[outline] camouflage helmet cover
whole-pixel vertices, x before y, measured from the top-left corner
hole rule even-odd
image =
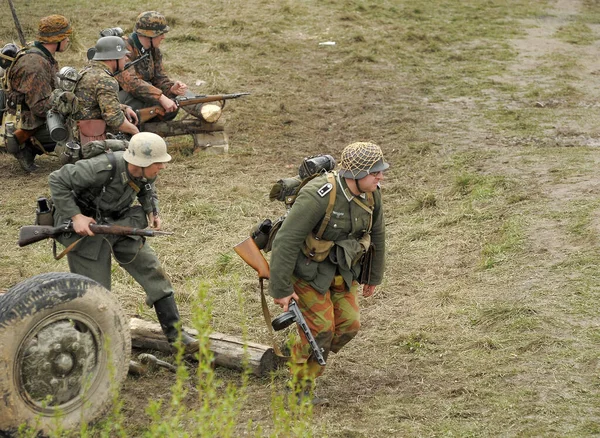
[[[156,11],[147,11],[140,14],[137,18],[134,27],[134,32],[140,35],[151,38],[159,36],[169,31],[170,29],[166,22],[165,16]]]
[[[130,141],[128,147],[123,156],[125,161],[133,165],[144,168],[150,166],[155,163],[165,163],[170,161],[172,157],[167,152],[167,146],[163,138],[154,133],[146,132],[141,132],[133,136]]]
[[[94,54],[92,58],[94,60],[116,60],[124,58],[129,52],[126,47],[126,44],[121,37],[111,36],[101,37],[97,42],[94,48]]]
[[[359,180],[372,173],[386,170],[390,166],[384,160],[381,148],[377,144],[366,142],[358,142],[348,145],[342,152],[341,157],[339,174],[343,177]]]
[[[41,18],[38,28],[37,40],[43,43],[58,43],[65,39],[72,34],[73,31],[67,18],[61,15],[56,14]]]

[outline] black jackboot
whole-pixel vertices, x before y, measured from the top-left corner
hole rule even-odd
[[[162,329],[170,344],[175,345],[179,337],[184,347],[185,354],[189,354],[198,351],[199,347],[198,341],[181,329],[181,336],[179,336],[179,331],[177,327],[180,320],[180,316],[174,298],[173,294],[170,295],[155,302],[154,307]]]

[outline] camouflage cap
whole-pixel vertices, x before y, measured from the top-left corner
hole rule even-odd
[[[166,22],[165,16],[156,11],[147,11],[140,14],[137,18],[134,27],[134,32],[140,35],[151,38],[161,35],[169,31],[170,29]]]
[[[38,28],[37,40],[43,43],[58,43],[67,38],[73,31],[67,18],[61,15],[51,15],[41,19]]]
[[[155,133],[145,132],[141,132],[132,136],[128,147],[123,156],[124,160],[129,163],[136,166],[145,168],[155,163],[165,163],[170,161],[172,157],[167,152],[167,146],[164,139]]]
[[[359,180],[363,178],[370,173],[382,171],[386,170],[390,165],[384,161],[381,148],[375,144],[367,142],[357,142],[349,145],[343,150],[341,157],[339,174],[343,177]]]

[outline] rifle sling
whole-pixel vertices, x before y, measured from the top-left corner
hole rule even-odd
[[[261,291],[261,302],[263,314],[268,330],[271,340],[271,344],[273,345],[273,349],[276,355],[280,357],[285,359],[289,359],[289,356],[284,356],[281,351],[275,340],[274,331],[271,322],[272,318],[269,311],[264,290],[264,283],[262,278],[259,279]]]
[[[62,258],[72,250],[82,239],[83,238],[79,238],[79,239],[70,244],[67,248],[65,248],[57,257],[56,252],[56,240],[53,240],[53,255],[55,259],[55,260],[59,260]]]

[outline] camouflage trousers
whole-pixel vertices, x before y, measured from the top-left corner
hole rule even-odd
[[[341,276],[335,276],[328,290],[324,295],[312,288],[308,282],[294,277],[293,282],[294,291],[299,297],[298,305],[317,343],[323,350],[323,355],[326,361],[330,351],[336,353],[351,340],[355,337],[359,330],[360,324],[358,301],[358,283],[354,282],[349,290]],[[324,368],[317,363],[312,356],[310,347],[302,331],[298,328],[299,338],[292,347],[292,361],[297,364],[304,364],[301,369],[295,371],[299,378],[312,380],[324,373]]]

